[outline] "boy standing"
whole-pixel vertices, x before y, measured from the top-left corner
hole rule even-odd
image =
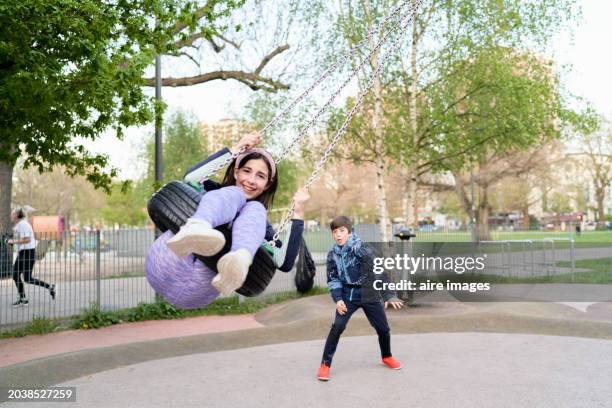
[[[394,293],[389,291],[383,292],[384,308],[380,299],[362,295],[362,286],[365,282],[367,275],[367,264],[373,259],[373,252],[353,233],[350,219],[345,216],[338,216],[331,223],[332,236],[337,243],[328,254],[327,261],[327,278],[332,298],[336,304],[336,312],[335,319],[327,338],[320,367],[317,376],[320,381],[327,381],[330,377],[329,373],[333,357],[340,337],[353,313],[360,308],[363,309],[370,323],[377,332],[383,363],[393,369],[401,369],[401,364],[391,355],[390,344],[390,330],[386,317],[384,309],[389,305],[396,309],[402,308],[402,302],[396,298]]]

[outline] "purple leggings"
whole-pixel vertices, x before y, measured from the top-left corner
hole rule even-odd
[[[247,201],[244,193],[238,186],[228,186],[205,193],[201,200],[195,213],[192,218],[204,220],[210,223],[213,228],[233,221],[232,230],[232,240],[231,251],[246,249],[253,257],[265,238],[267,215],[265,207],[258,201]]]

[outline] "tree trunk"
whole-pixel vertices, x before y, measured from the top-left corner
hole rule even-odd
[[[464,219],[464,225],[469,225],[472,216],[471,213],[472,204],[467,194],[464,181],[458,173],[453,172],[454,182],[454,190],[458,197],[461,205],[466,215],[467,223]]]
[[[14,165],[4,162],[0,162],[0,233],[10,233],[12,226],[10,218],[12,193],[12,180]]]
[[[409,172],[407,184],[407,200],[408,206],[407,217],[407,224],[412,227],[415,232],[418,228],[418,209],[417,200],[418,182],[416,176],[416,169],[411,165],[408,171]]]
[[[377,155],[376,162],[377,190],[377,206],[380,229],[380,238],[382,242],[389,242],[390,238],[390,225],[387,204],[385,182],[384,176],[385,172],[385,164],[381,155]]]
[[[375,146],[377,185],[377,205],[380,229],[380,240],[383,242],[389,242],[391,233],[388,211],[385,184],[385,177],[386,167],[384,159],[384,136],[382,126],[382,88],[380,75],[376,75],[374,79],[374,110],[372,120],[372,126],[375,138]],[[373,71],[378,68],[378,52],[374,52],[370,59],[370,66]],[[366,13],[370,16],[370,4],[368,0],[364,5]],[[375,44],[372,36],[369,41],[369,46],[373,49]],[[369,17],[369,27],[371,27],[371,17]],[[378,35],[382,35],[381,31]]]
[[[595,192],[597,204],[598,219],[596,221],[601,222],[605,221],[605,210],[604,206],[605,192],[605,188],[599,187],[598,185]]]
[[[327,225],[327,218],[329,218],[325,216],[323,211],[321,209],[321,212],[319,214],[319,225],[320,229],[324,230]]]
[[[477,233],[478,241],[486,241],[491,240],[490,236],[489,225],[489,209],[486,207],[481,207],[479,206],[476,212]]]
[[[523,228],[528,231],[530,228],[529,210],[529,206],[527,205],[526,205],[522,208],[523,218]]]
[[[479,185],[478,206],[476,212],[476,225],[477,235],[478,241],[483,241],[490,240],[489,223],[489,215],[490,207],[488,201],[488,185]]]
[[[405,224],[413,228],[417,228],[417,195],[418,183],[415,176],[416,172],[415,166],[410,165],[406,168],[402,168],[402,179],[404,183],[404,194],[402,200],[402,213],[405,219]]]
[[[404,219],[404,223],[408,226],[409,216],[409,189],[408,176],[408,172],[407,168],[403,167],[400,169],[401,174],[402,188],[401,213]]]
[[[412,140],[411,146],[412,146],[408,167],[408,185],[407,192],[408,210],[406,214],[407,223],[412,227],[415,232],[418,228],[418,208],[417,203],[418,181],[417,177],[418,165],[418,156],[415,151],[418,143],[417,136],[418,129],[417,122],[417,74],[418,74],[416,65],[417,59],[418,27],[416,14],[412,19],[411,54],[411,77],[412,81],[409,94],[410,121],[411,129],[410,136]],[[412,4],[415,8],[417,1],[413,0]]]

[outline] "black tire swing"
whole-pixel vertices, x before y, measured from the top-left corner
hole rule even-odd
[[[198,191],[188,183],[177,181],[171,181],[154,193],[148,203],[147,209],[150,217],[154,224],[163,232],[169,230],[176,234],[179,230],[195,212],[202,197],[206,193]],[[261,294],[269,284],[273,277],[276,270],[272,255],[261,246],[256,253],[244,284],[236,292],[249,298]],[[226,244],[218,254],[208,257],[194,255],[212,270],[217,272],[217,261],[231,249],[231,230],[227,224],[215,228],[223,233],[226,239]]]

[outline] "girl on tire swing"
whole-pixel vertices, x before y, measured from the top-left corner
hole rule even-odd
[[[232,237],[231,250],[219,259],[217,266],[218,273],[212,280],[212,285],[220,292],[226,295],[241,287],[245,280],[254,255],[263,242],[271,240],[274,235],[274,230],[267,222],[267,209],[271,206],[278,184],[278,176],[275,162],[272,157],[266,150],[254,147],[262,142],[260,133],[252,133],[244,136],[231,150],[235,152],[247,148],[230,163],[221,184],[208,179],[201,181],[202,177],[224,160],[232,153],[226,148],[214,154],[188,171],[185,177],[186,182],[201,182],[206,192],[203,196],[194,215],[183,225],[178,233],[167,241],[168,248],[181,258],[193,253],[205,256],[213,256],[225,246],[225,236],[214,228],[232,222]],[[295,210],[288,242],[283,251],[275,251],[274,260],[279,269],[286,271],[291,269],[298,253],[303,227],[304,204],[309,198],[308,191],[304,188],[297,191],[293,198],[295,203]]]

